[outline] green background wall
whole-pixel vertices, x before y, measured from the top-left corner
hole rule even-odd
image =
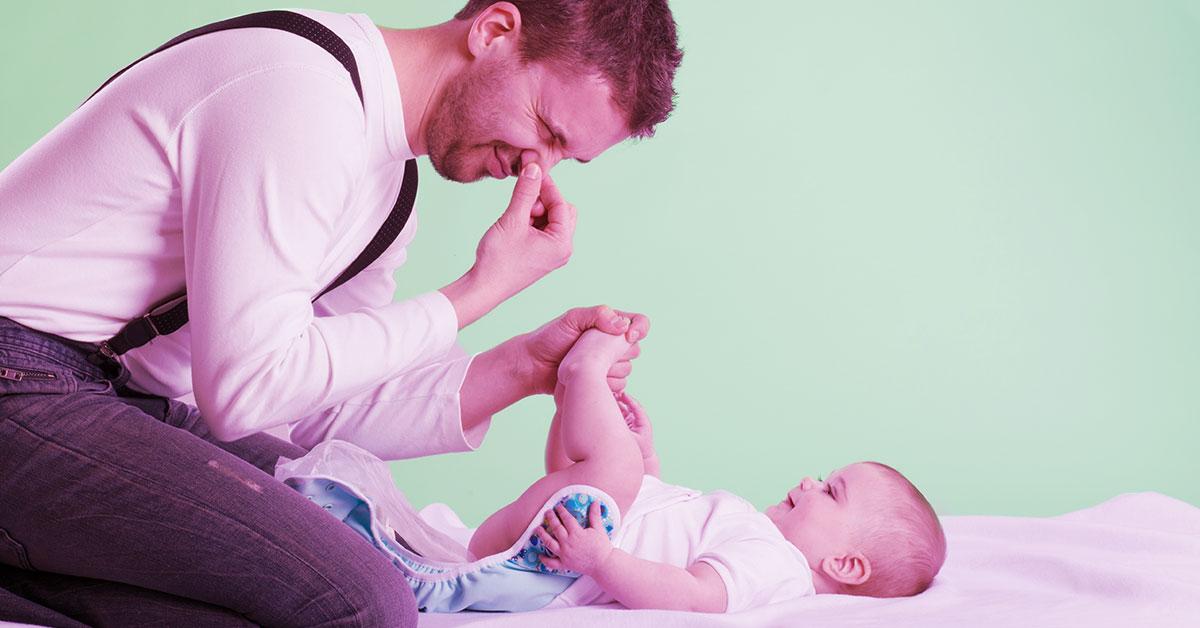
[[[590,165],[564,164],[554,172],[580,214],[573,261],[461,334],[468,350],[481,350],[549,319],[571,306],[604,302],[646,312],[654,324],[629,385],[654,418],[665,479],[703,489],[727,488],[764,507],[800,478],[864,458],[888,462],[906,472],[944,513],[1055,514],[1097,503],[1120,492],[1153,490],[1200,503],[1200,1],[711,2],[676,0],[674,5],[686,57],[678,78],[679,109],[652,140],[621,145]],[[278,4],[227,0],[185,4],[129,1],[4,3],[6,30],[0,41],[0,164],[7,164],[61,119],[113,71],[180,31],[221,18]],[[396,463],[396,477],[415,502],[447,501],[474,524],[540,474],[542,440],[553,408],[549,398],[535,398],[500,415],[480,452]],[[478,238],[506,203],[511,185],[493,181],[467,186],[440,181],[423,162],[422,228],[400,273],[398,298],[439,287],[468,268]],[[416,27],[448,19],[457,2],[311,0],[309,7],[368,14],[384,25]]]

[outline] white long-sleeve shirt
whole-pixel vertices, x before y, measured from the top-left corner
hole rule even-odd
[[[190,321],[183,329],[122,355],[135,389],[172,398],[190,394],[219,437],[230,439],[289,423],[293,440],[307,447],[332,436],[353,442],[388,460],[477,447],[487,426],[464,435],[459,412],[459,390],[472,357],[455,346],[458,325],[453,307],[439,291],[395,303],[393,271],[403,263],[417,223],[415,211],[398,239],[374,264],[312,305],[309,301],[353,261],[390,213],[401,184],[404,162],[413,156],[405,135],[399,88],[383,36],[367,16],[301,11],[332,29],[352,48],[361,76],[365,113],[346,70],[326,51],[293,33],[257,28],[209,33],[147,58],[103,89],[0,173],[0,314],[36,329],[89,343],[108,339],[157,302],[186,286]]]

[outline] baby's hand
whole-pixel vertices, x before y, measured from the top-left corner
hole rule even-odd
[[[589,527],[583,528],[567,510],[560,504],[550,511],[546,511],[545,520],[549,531],[543,527],[537,528],[535,532],[545,547],[558,558],[543,556],[541,560],[546,567],[557,570],[567,570],[587,575],[602,565],[612,552],[613,547],[603,528],[599,501],[593,501],[588,510]]]

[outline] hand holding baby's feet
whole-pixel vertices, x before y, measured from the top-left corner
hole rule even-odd
[[[630,348],[630,343],[621,335],[612,335],[596,329],[590,329],[582,334],[560,363],[558,371],[559,382],[569,383],[572,378],[580,376],[592,376],[605,377],[612,366],[621,359]]]

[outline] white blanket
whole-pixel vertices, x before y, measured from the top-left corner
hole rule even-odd
[[[511,614],[465,613],[446,615],[422,614],[421,628],[445,626],[538,626],[549,628],[580,626],[644,626],[656,628],[717,626],[912,627],[1105,627],[1111,626],[1200,627],[1200,509],[1158,493],[1123,494],[1091,508],[1052,518],[953,516],[943,518],[949,546],[947,562],[932,587],[920,596],[889,600],[823,595],[735,614],[719,615],[663,611],[633,611],[613,605]],[[421,513],[444,517],[449,510],[438,504]]]

